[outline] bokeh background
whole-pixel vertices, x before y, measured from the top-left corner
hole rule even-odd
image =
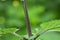
[[[51,20],[59,20],[60,18],[60,0],[27,0],[27,4],[29,17],[31,25],[32,31],[32,32],[34,35],[40,32],[40,24]],[[0,0],[0,28],[3,28],[1,29],[6,28],[15,28],[19,29],[16,33],[22,36],[26,36],[27,34],[26,21],[24,12],[22,0]],[[46,32],[48,33],[44,34],[45,35],[40,38],[40,37],[36,40],[41,40],[39,39],[44,40],[60,40],[60,32]],[[20,40],[20,39],[12,34],[6,34],[2,36],[1,35],[0,40]]]

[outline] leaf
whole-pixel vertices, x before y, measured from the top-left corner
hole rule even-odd
[[[56,32],[52,31],[53,32],[49,31],[47,32],[38,38],[36,39],[47,40],[60,40],[60,32]]]
[[[7,34],[2,36],[1,35],[0,40],[21,40],[21,39],[12,34]]]
[[[22,27],[24,23],[18,19],[14,19],[10,18],[12,19],[8,19],[7,24],[9,27],[20,27],[21,28]]]
[[[49,12],[45,12],[40,15],[40,17],[41,19],[40,18],[41,22],[45,22],[56,18],[56,12],[48,11]]]
[[[15,28],[7,28],[5,29],[0,29],[0,34],[7,34],[15,32],[17,29]]]
[[[15,33],[22,35],[26,35],[27,34],[27,30],[26,27],[21,27],[20,30],[19,30]]]
[[[56,31],[60,30],[60,20],[51,20],[53,21],[49,21],[41,24],[40,27],[41,25],[41,30],[47,30],[49,29],[54,30],[58,30]]]

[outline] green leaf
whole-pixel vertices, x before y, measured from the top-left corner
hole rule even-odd
[[[1,35],[0,40],[22,40],[16,36],[12,34],[7,34],[2,36]]]
[[[18,19],[14,19],[10,18],[12,19],[8,19],[7,24],[9,27],[20,27],[21,28],[22,27],[24,23]]]
[[[19,28],[21,29],[16,32],[16,33],[22,35],[22,36],[27,34],[27,28],[25,27],[21,27],[23,28]]]
[[[47,11],[49,12],[45,12],[40,15],[40,18],[41,22],[45,22],[56,18],[56,12],[52,11]]]
[[[38,38],[36,39],[47,40],[60,40],[60,32],[57,32],[49,31],[47,32]]]
[[[15,32],[17,29],[15,28],[7,28],[5,29],[0,29],[0,34],[7,34]]]
[[[41,24],[40,27],[41,25],[41,30],[49,30],[47,29],[51,30],[55,30],[60,31],[60,20],[51,20],[53,21],[49,21]]]

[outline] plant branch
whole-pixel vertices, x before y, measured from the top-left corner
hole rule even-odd
[[[44,34],[44,33],[48,31],[49,30],[45,30],[43,31],[36,36],[35,35],[34,40],[35,40],[40,36]]]
[[[31,35],[32,35],[30,23],[28,13],[27,7],[26,0],[23,0],[23,3],[24,11],[26,19],[26,23],[28,31],[29,38]]]
[[[18,37],[23,40],[23,37],[18,34],[14,32],[15,33],[11,33],[14,35]]]

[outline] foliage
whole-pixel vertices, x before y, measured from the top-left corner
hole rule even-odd
[[[31,28],[33,36],[32,35],[33,38],[37,35],[41,33],[43,31],[48,30],[48,32],[47,32],[41,36],[38,37],[37,40],[60,40],[60,0],[27,0],[27,4],[29,16],[30,20]],[[27,35],[28,35],[27,30],[28,32],[26,25],[26,21],[23,7],[23,3],[22,0],[0,0],[0,33],[1,37],[0,35],[0,40],[21,40],[19,39],[23,40],[18,36],[18,37],[12,33],[14,33],[14,32],[22,37],[27,38],[25,39],[29,39]],[[20,29],[18,30],[16,32],[16,29]],[[53,39],[54,38],[56,39]]]

